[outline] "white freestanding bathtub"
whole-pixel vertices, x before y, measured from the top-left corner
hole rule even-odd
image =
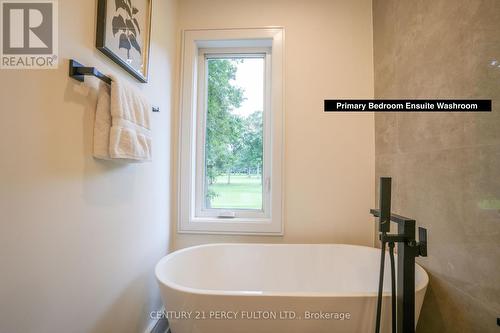
[[[380,257],[380,250],[368,247],[336,244],[328,245],[214,244],[192,247],[174,252],[161,259],[156,268],[156,276],[159,282],[166,315],[173,333],[302,333],[343,332],[369,333],[374,331]],[[390,332],[390,282],[389,259],[387,255],[381,332]],[[416,320],[418,320],[428,281],[427,273],[417,264],[416,269]]]

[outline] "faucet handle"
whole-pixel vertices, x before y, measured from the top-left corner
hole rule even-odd
[[[422,227],[418,227],[419,239],[418,248],[419,256],[426,257],[427,257],[427,229]]]

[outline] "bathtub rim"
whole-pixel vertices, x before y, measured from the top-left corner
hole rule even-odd
[[[258,246],[327,246],[338,245],[350,247],[365,248],[379,252],[381,250],[374,247],[359,245],[336,243],[321,243],[317,244],[297,243],[276,244],[274,243],[211,243],[192,246],[174,251],[161,258],[155,266],[155,277],[158,283],[172,289],[185,293],[197,295],[240,296],[261,296],[284,297],[296,297],[300,298],[313,297],[377,297],[378,292],[346,293],[304,292],[287,292],[261,291],[229,290],[218,290],[193,288],[181,285],[172,281],[166,281],[160,278],[160,271],[162,266],[171,259],[181,254],[195,249],[219,246],[241,246],[243,245]],[[415,294],[426,289],[429,282],[429,276],[425,269],[417,263],[415,265],[419,267],[424,273],[423,281],[415,286]],[[383,297],[390,297],[392,292],[383,292]]]

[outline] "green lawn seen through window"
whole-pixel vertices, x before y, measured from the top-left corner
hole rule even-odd
[[[209,186],[209,190],[216,195],[211,199],[212,208],[221,209],[249,209],[262,210],[262,180],[260,175],[231,174],[229,182],[228,184],[228,175],[222,175],[217,177],[216,182]]]

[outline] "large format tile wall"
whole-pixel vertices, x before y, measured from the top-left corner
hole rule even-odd
[[[475,114],[439,113],[380,113],[375,116],[376,136],[376,176],[393,176],[393,211],[416,218],[419,225],[427,227],[429,231],[429,257],[418,259],[430,274],[430,281],[417,332],[499,332],[496,320],[500,315],[500,69],[500,0],[424,0],[412,1],[390,0],[374,0],[374,27],[375,97],[380,98],[493,98],[494,112]]]

